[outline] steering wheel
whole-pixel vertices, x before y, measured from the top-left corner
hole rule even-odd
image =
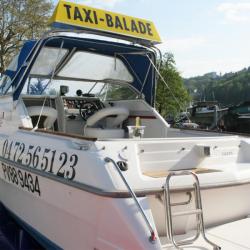
[[[79,103],[79,111],[80,115],[84,121],[85,121],[96,112],[101,109],[104,108],[104,104],[100,101],[92,101],[87,102]]]

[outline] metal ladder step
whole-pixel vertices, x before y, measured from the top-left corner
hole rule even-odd
[[[200,209],[192,209],[194,210],[184,211],[176,212],[172,213],[172,217],[184,216],[186,215],[201,214],[202,212],[202,210]]]
[[[165,197],[164,201],[166,214],[166,231],[168,240],[172,243],[174,247],[178,249],[178,245],[185,245],[192,244],[201,234],[205,241],[209,244],[216,250],[221,248],[215,244],[208,239],[205,234],[205,229],[203,215],[201,195],[200,190],[200,186],[198,176],[194,172],[190,171],[172,171],[167,175],[164,189],[164,193]],[[193,177],[194,197],[195,208],[184,211],[172,212],[171,206],[178,206],[186,204],[182,202],[175,204],[171,204],[170,193],[170,179],[175,176],[184,176],[188,175]],[[196,225],[197,225],[196,234],[193,238],[179,242],[176,242],[174,238],[173,221],[173,217],[186,216],[190,215],[195,215]]]

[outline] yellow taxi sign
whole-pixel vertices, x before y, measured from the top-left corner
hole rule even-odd
[[[64,1],[59,1],[57,6],[50,21],[53,27],[68,28],[77,28],[108,33],[112,36],[117,36],[131,38],[130,40],[134,39],[143,43],[147,43],[156,44],[161,42],[160,37],[153,23],[153,22],[143,19],[136,18],[103,10],[89,7],[87,6]]]

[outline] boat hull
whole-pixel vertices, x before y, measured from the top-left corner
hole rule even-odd
[[[44,177],[37,175],[39,182],[41,194],[40,196],[26,190],[18,188],[15,184],[4,180],[4,175],[1,168],[0,193],[0,198],[3,204],[20,222],[25,224],[26,227],[33,235],[45,248],[53,249],[103,249],[160,249],[160,244],[151,244],[147,237],[149,232],[145,227],[139,212],[131,213],[131,207],[134,211],[134,204],[131,198],[112,198],[99,196]],[[148,205],[144,198],[141,199],[145,209],[149,211]],[[34,178],[34,173],[24,170]],[[18,168],[14,168],[18,171]]]

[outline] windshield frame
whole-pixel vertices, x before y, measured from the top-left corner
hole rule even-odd
[[[126,61],[131,64],[136,74],[139,74],[142,82],[146,74],[146,67],[140,62],[149,63],[145,58],[145,54],[149,54],[154,62],[156,61],[156,55],[150,46],[149,48],[136,44],[128,44],[122,43],[115,41],[108,41],[91,38],[82,36],[85,34],[80,34],[74,31],[70,31],[67,36],[64,31],[60,30],[55,31],[50,31],[45,34],[41,40],[36,41],[34,46],[27,53],[23,62],[19,66],[17,71],[12,79],[13,95],[13,99],[16,100],[19,98],[23,87],[29,75],[32,66],[41,48],[46,44],[52,42],[53,46],[57,46],[58,42],[63,40],[74,44],[76,43],[75,47],[86,48],[86,46],[96,46],[97,50],[105,52],[104,54],[122,54],[126,56]],[[151,70],[145,86],[142,92],[142,95],[145,96],[145,100],[152,106],[154,106],[154,102],[156,81],[156,73],[154,69]],[[137,78],[131,85],[140,92],[141,88],[141,81],[140,83]],[[135,64],[134,62],[134,55],[137,57]],[[138,68],[134,68],[135,65]],[[131,74],[134,76],[134,73]]]

